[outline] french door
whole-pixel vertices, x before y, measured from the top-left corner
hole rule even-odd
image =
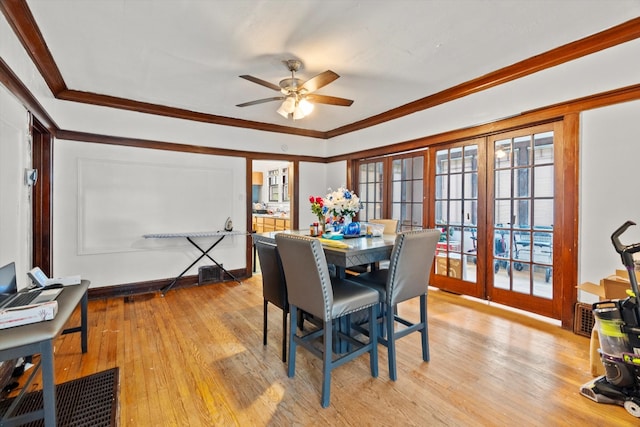
[[[562,144],[558,144],[562,127],[556,124],[548,124],[512,132],[436,147],[430,157],[434,172],[431,182],[432,190],[430,219],[442,234],[436,255],[434,285],[442,289],[486,299],[554,318],[560,318],[562,293],[554,283],[557,259],[555,248],[562,244],[555,225],[560,223],[562,205],[557,203],[556,196],[559,188],[558,165]]]

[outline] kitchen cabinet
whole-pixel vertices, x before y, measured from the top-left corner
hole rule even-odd
[[[266,232],[287,230],[290,229],[290,219],[286,217],[280,217],[265,215],[253,215],[253,230],[258,233]]]

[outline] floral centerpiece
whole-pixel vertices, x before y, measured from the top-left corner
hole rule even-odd
[[[328,210],[324,205],[324,200],[322,197],[318,197],[310,196],[309,200],[311,204],[311,210],[318,218],[320,226],[323,226],[325,223],[325,217],[328,211]]]
[[[330,192],[324,197],[324,208],[335,217],[340,217],[348,221],[350,221],[356,214],[360,210],[361,206],[360,200],[355,193],[343,187],[341,187],[334,191],[329,190]]]

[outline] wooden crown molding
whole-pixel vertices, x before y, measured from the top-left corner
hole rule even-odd
[[[96,105],[227,126],[232,126],[263,131],[283,133],[323,139],[328,139],[383,123],[494,87],[540,71],[614,46],[640,37],[640,17],[576,41],[495,71],[461,84],[365,119],[325,132],[244,120],[190,111],[177,108],[141,102],[105,95],[72,90],[67,87],[25,0],[0,0],[0,8],[22,44],[31,57],[56,98],[76,102]]]

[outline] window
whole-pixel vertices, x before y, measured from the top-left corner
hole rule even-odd
[[[400,230],[405,231],[423,228],[424,170],[424,153],[418,154],[413,153],[400,157],[393,158],[391,162],[391,218],[400,220]]]
[[[436,151],[435,170],[435,224],[442,232],[436,256],[436,274],[472,282],[477,282],[477,270],[478,190],[478,146],[473,144],[459,147],[445,149]]]
[[[360,199],[362,204],[362,208],[358,216],[361,221],[366,221],[370,219],[384,218],[383,201],[384,203],[384,164],[382,159],[360,163],[359,168],[359,176],[358,178],[359,186],[357,194]]]
[[[270,170],[268,173],[269,197],[269,202],[279,202],[279,171],[277,170]]]

